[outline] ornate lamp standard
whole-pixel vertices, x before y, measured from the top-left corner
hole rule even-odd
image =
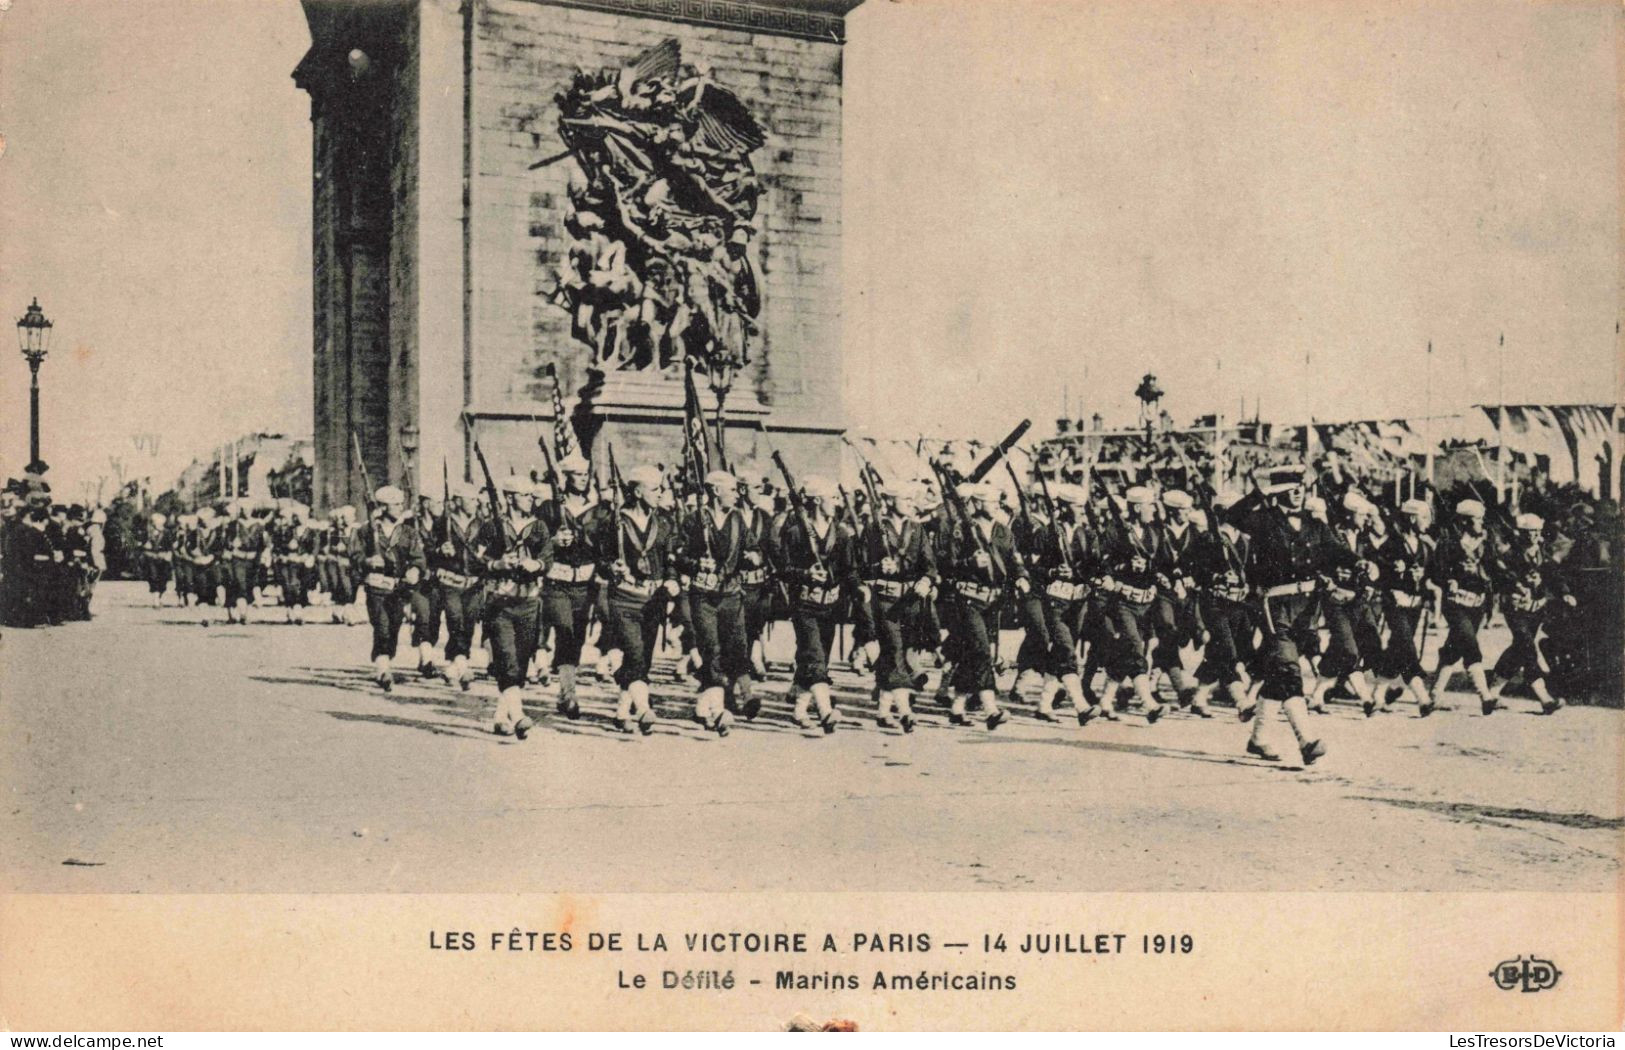
[[[404,480],[408,492],[415,499],[417,494],[416,471],[416,457],[420,444],[419,427],[409,422],[402,425],[400,429],[400,445],[402,453]],[[414,504],[413,511],[417,509]]]
[[[21,352],[29,364],[31,374],[30,409],[30,463],[40,462],[39,417],[39,390],[38,375],[40,366],[48,352],[48,346],[53,325],[45,316],[41,310],[36,297],[24,315],[17,322]]]

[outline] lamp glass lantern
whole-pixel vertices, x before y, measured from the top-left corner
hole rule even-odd
[[[53,323],[43,314],[36,297],[22,317],[18,319],[17,324],[20,351],[29,363],[31,370],[36,371],[48,352]]]

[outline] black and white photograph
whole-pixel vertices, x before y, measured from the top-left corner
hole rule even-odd
[[[655,1022],[617,1012],[637,995],[585,980],[593,1000],[446,1023],[455,1027],[1097,1027],[1088,1013],[1029,1015],[998,941],[1076,930],[1092,894],[1268,909],[1268,923],[1309,921],[1320,899],[1488,903],[1556,894],[1616,916],[1625,845],[1621,348],[1621,8],[1608,2],[1152,0],[3,0],[0,4],[0,295],[19,347],[0,367],[0,894],[63,909],[148,896],[327,895],[576,895],[610,912],[621,895],[799,895],[783,927],[833,931],[839,956],[729,960],[772,1006],[744,1014],[723,993]],[[1522,938],[1460,963],[1476,993],[1618,1029],[1620,925],[1568,931],[1614,968],[1596,973]],[[863,948],[912,954],[911,1014],[830,1003],[831,967],[889,986]],[[1258,1013],[1257,1027],[1440,1028],[1454,1012],[1396,1004],[1363,1014]],[[14,960],[0,1024],[75,1027],[40,1000],[52,971]],[[875,935],[838,902],[854,895],[932,895],[938,910]],[[1175,916],[1120,945],[1179,967],[1217,965]],[[289,1002],[286,1024],[220,1007],[205,1028],[316,1028]],[[1020,929],[976,916],[984,901],[1054,920]],[[1193,1001],[1178,1028],[1237,1027]],[[0,939],[24,943],[22,916],[0,907]],[[1023,958],[1049,982],[1082,963]],[[1135,977],[1179,998],[1172,970]]]

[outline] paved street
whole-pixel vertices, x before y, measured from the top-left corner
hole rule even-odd
[[[0,765],[6,797],[0,887],[7,891],[306,891],[1023,890],[1607,890],[1618,886],[1622,834],[1622,712],[1581,707],[1542,719],[1523,698],[1487,720],[1465,693],[1455,710],[1421,721],[1412,707],[1368,721],[1347,704],[1316,720],[1331,754],[1310,770],[1274,768],[1241,756],[1246,731],[1229,713],[1208,723],[1177,714],[1153,727],[1132,714],[1119,724],[1042,726],[1023,711],[999,732],[951,728],[934,704],[913,736],[877,731],[859,678],[838,675],[846,722],[833,738],[794,727],[781,695],[771,695],[762,718],[721,741],[683,718],[691,692],[665,676],[656,702],[664,722],[653,738],[627,738],[614,731],[610,689],[590,683],[585,718],[573,724],[551,714],[551,689],[531,692],[542,727],[524,744],[490,735],[485,718],[495,690],[483,677],[469,695],[414,680],[386,696],[367,680],[365,626],[278,625],[279,610],[256,610],[264,624],[199,626],[199,610],[151,609],[136,584],[103,585],[93,622],[44,631],[6,631],[0,643]],[[1284,722],[1272,728],[1283,753],[1291,742]],[[789,645],[781,624],[774,649]]]

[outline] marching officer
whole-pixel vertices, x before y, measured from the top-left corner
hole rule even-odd
[[[1380,572],[1379,584],[1388,636],[1376,665],[1378,680],[1376,692],[1386,710],[1396,690],[1408,688],[1422,716],[1432,714],[1435,700],[1424,679],[1419,650],[1425,639],[1425,623],[1432,597],[1429,588],[1436,543],[1427,532],[1432,510],[1424,500],[1410,499],[1403,503],[1398,524],[1376,551]],[[1365,702],[1368,717],[1376,710],[1375,697]]]
[[[609,510],[594,497],[589,460],[574,450],[557,464],[562,490],[540,504],[537,514],[552,536],[553,559],[548,568],[542,603],[541,635],[553,631],[552,667],[559,675],[558,711],[573,720],[581,716],[576,684],[581,654],[593,608],[595,587],[600,563],[606,561],[603,546],[612,529]]]
[[[1163,494],[1162,501],[1165,514],[1156,546],[1153,566],[1156,573],[1157,594],[1151,619],[1157,642],[1152,654],[1152,667],[1166,676],[1175,692],[1180,708],[1192,707],[1196,688],[1187,682],[1181,655],[1181,649],[1198,645],[1201,639],[1201,625],[1198,618],[1195,567],[1199,535],[1192,521],[1194,498],[1184,491],[1171,489]],[[1211,717],[1204,704],[1192,709],[1200,717]]]
[[[700,692],[695,705],[695,719],[721,736],[726,736],[733,721],[731,706],[750,719],[759,711],[759,700],[751,696],[749,645],[745,633],[740,576],[748,526],[738,509],[738,481],[728,472],[714,469],[704,479],[705,492],[695,512],[688,515],[678,527],[677,563],[685,578],[694,643],[699,655]]]
[[[1549,667],[1541,650],[1538,637],[1549,605],[1555,601],[1574,607],[1576,601],[1541,540],[1545,521],[1533,513],[1523,513],[1516,518],[1517,543],[1500,558],[1496,588],[1512,639],[1494,666],[1493,673],[1498,681],[1492,695],[1498,706],[1501,693],[1510,680],[1521,675],[1541,704],[1541,712],[1549,716],[1563,707],[1565,703],[1550,692],[1546,681]]]
[[[538,641],[542,579],[552,559],[552,539],[545,523],[530,514],[537,491],[533,484],[513,477],[508,483],[510,493],[516,497],[513,507],[496,507],[480,525],[473,548],[486,588],[484,624],[491,655],[491,670],[499,691],[492,732],[524,740],[534,724],[523,710],[522,694]]]
[[[856,569],[862,581],[857,590],[860,601],[868,601],[876,633],[877,653],[873,669],[878,698],[877,722],[888,727],[894,710],[903,733],[911,733],[916,725],[911,705],[912,674],[907,663],[906,637],[911,623],[934,590],[936,573],[934,550],[917,517],[918,492],[911,482],[892,490],[890,506],[877,509],[855,541]]]
[[[826,734],[834,734],[838,719],[832,702],[828,660],[843,595],[857,578],[851,533],[837,522],[832,512],[839,493],[834,483],[818,476],[806,479],[796,501],[797,509],[785,523],[780,538],[778,563],[781,575],[791,587],[791,621],[796,643],[794,682],[795,697],[794,716],[797,723],[810,728],[809,703],[817,709],[818,723]]]
[[[444,615],[447,637],[444,653],[447,665],[446,677],[466,692],[471,688],[473,672],[469,664],[474,628],[480,622],[483,593],[472,546],[476,536],[477,523],[473,513],[474,496],[471,489],[460,487],[452,492],[447,510],[437,519],[425,549],[425,562],[434,596],[433,603]]]
[[[660,509],[665,479],[655,467],[641,466],[628,472],[626,501],[614,523],[615,532],[605,550],[613,558],[609,571],[609,613],[604,633],[606,647],[621,651],[621,660],[613,676],[619,690],[616,716],[622,732],[651,735],[655,721],[650,695],[650,663],[668,607],[679,591],[675,565],[676,529],[672,517]]]
[[[1153,492],[1146,486],[1132,486],[1123,494],[1129,517],[1107,532],[1103,554],[1106,575],[1101,586],[1108,593],[1107,617],[1116,639],[1106,660],[1108,680],[1100,705],[1106,718],[1114,721],[1120,708],[1116,698],[1122,685],[1131,684],[1141,704],[1147,723],[1154,724],[1166,712],[1152,690],[1147,657],[1147,640],[1151,630],[1151,612],[1158,593],[1157,567],[1162,554],[1163,535],[1156,525],[1157,505]]]
[[[1493,591],[1490,574],[1491,544],[1485,528],[1485,506],[1477,500],[1467,499],[1456,505],[1456,525],[1441,542],[1432,564],[1433,580],[1443,593],[1443,615],[1448,633],[1440,652],[1428,712],[1440,706],[1454,664],[1465,664],[1470,680],[1480,699],[1482,714],[1489,715],[1498,704],[1489,687],[1478,635],[1490,609]]]
[[[408,591],[419,583],[425,568],[424,555],[416,526],[402,518],[406,495],[396,486],[386,485],[376,491],[370,520],[357,530],[352,548],[352,558],[365,590],[367,612],[372,629],[371,659],[375,670],[374,680],[386,692],[392,691],[394,680],[391,666],[405,616]]]
[[[951,594],[950,636],[954,661],[950,723],[968,725],[968,697],[975,695],[986,712],[987,729],[995,730],[1009,718],[997,702],[994,663],[998,634],[996,608],[1008,590],[1022,597],[1030,590],[1029,578],[1015,550],[1009,526],[994,517],[992,510],[998,495],[991,485],[965,482],[955,490],[965,512],[939,534],[938,564]]]
[[[228,503],[228,517],[215,535],[208,552],[214,557],[225,592],[224,600],[228,623],[246,623],[259,563],[268,553],[264,532],[260,525],[249,517],[247,503],[239,498]]]

